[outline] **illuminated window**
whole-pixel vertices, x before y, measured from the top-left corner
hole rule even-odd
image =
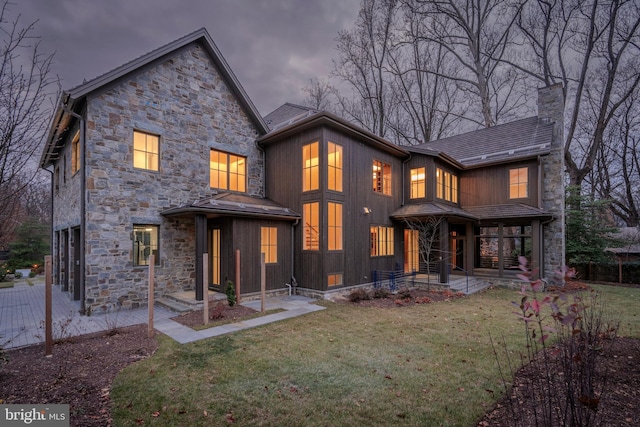
[[[303,204],[303,250],[315,251],[319,250],[319,203],[317,202]]]
[[[134,131],[133,154],[133,166],[136,168],[157,171],[159,170],[159,136],[136,131]]]
[[[410,173],[411,175],[411,179],[410,198],[424,198],[426,195],[426,175],[425,168],[423,167],[421,168],[411,169]]]
[[[343,188],[343,150],[342,146],[328,141],[328,159],[327,163],[328,175],[328,189],[334,191],[342,192]]]
[[[343,275],[340,273],[337,273],[333,274],[329,274],[328,277],[328,287],[340,286],[343,285]]]
[[[527,166],[522,168],[512,169],[509,172],[509,196],[511,199],[518,198],[524,198],[528,197],[528,170]]]
[[[315,142],[303,146],[303,163],[302,167],[303,171],[303,191],[319,190],[319,142]]]
[[[451,173],[440,168],[437,168],[436,173],[436,197],[442,199],[456,203],[458,202],[458,177]]]
[[[419,270],[419,230],[405,229],[404,232],[404,272],[413,272]]]
[[[72,175],[78,171],[80,167],[80,155],[79,132],[77,132],[72,141],[72,154],[71,158],[72,166]]]
[[[343,208],[342,204],[329,202],[328,205],[328,250],[343,250],[343,216],[342,214]]]
[[[371,250],[370,252],[371,256],[389,256],[394,255],[394,230],[392,227],[380,226],[370,226],[370,242]]]
[[[373,162],[373,191],[381,193],[387,195],[391,195],[391,165],[375,160]]]
[[[158,241],[158,236],[159,226],[155,225],[133,225],[133,232],[134,236],[133,245],[133,266],[140,266],[149,265],[150,255],[155,255],[155,264],[159,264]]]
[[[246,158],[239,156],[214,150],[210,150],[210,187],[226,190],[241,192],[246,192]]]
[[[261,227],[261,253],[265,253],[265,264],[272,264],[277,263],[277,227]]]

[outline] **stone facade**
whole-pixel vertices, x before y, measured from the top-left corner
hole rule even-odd
[[[543,178],[541,196],[544,209],[553,214],[555,218],[544,227],[543,267],[544,277],[548,280],[553,280],[555,274],[560,271],[565,264],[565,224],[564,220],[565,210],[564,139],[564,98],[562,84],[555,84],[538,90],[538,117],[543,121],[554,124],[554,128],[550,154],[542,159]]]
[[[207,51],[198,44],[189,44],[158,63],[153,63],[88,96],[86,108],[86,218],[85,293],[87,313],[146,305],[148,268],[133,266],[133,224],[159,225],[159,263],[155,269],[156,294],[193,289],[195,277],[195,225],[193,219],[166,219],[159,214],[165,209],[180,206],[216,194],[209,186],[209,151],[215,149],[247,157],[247,194],[263,196],[263,154],[254,146],[258,132],[215,66]],[[133,130],[160,135],[159,171],[133,169]],[[79,175],[66,190],[65,197],[55,198],[54,229],[66,228],[68,223],[79,224]]]

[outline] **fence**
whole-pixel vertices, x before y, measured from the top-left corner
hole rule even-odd
[[[588,263],[575,264],[571,266],[576,269],[577,278],[583,280],[624,283],[635,284],[640,283],[640,262],[634,262]]]

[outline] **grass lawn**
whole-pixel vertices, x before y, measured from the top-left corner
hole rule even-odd
[[[512,313],[511,301],[520,300],[514,290],[496,289],[453,301],[390,309],[368,308],[323,302],[327,310],[233,334],[180,346],[168,337],[159,337],[159,349],[153,357],[130,366],[116,378],[111,395],[115,425],[212,425],[311,426],[390,426],[394,425],[473,426],[501,395],[499,372],[489,336],[505,341],[508,348],[517,351],[524,344],[523,325]],[[640,317],[636,314],[640,301],[640,289],[596,286],[606,299],[606,305],[621,321],[620,335],[640,337]]]

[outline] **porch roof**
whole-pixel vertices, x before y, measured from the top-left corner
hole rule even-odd
[[[170,208],[161,212],[161,215],[169,217],[178,216],[191,216],[197,214],[204,214],[209,217],[230,216],[236,216],[285,220],[294,221],[301,218],[301,215],[266,198],[260,198],[234,193],[220,193],[210,198],[199,200],[191,204]]]
[[[432,202],[427,203],[413,204],[407,204],[401,208],[393,212],[390,216],[392,219],[399,220],[431,216],[438,216],[457,217],[470,220],[479,220],[476,216],[456,206],[444,203]]]
[[[520,218],[529,218],[550,219],[554,217],[552,214],[542,209],[532,206],[520,203],[516,203],[512,204],[507,204],[466,207],[463,209],[481,220],[515,219]]]

